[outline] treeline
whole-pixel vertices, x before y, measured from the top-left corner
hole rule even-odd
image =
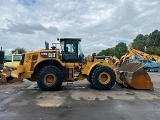
[[[160,31],[156,30],[154,31],[148,35],[147,33],[146,35],[140,34],[134,39],[132,44],[131,45],[132,47],[138,50],[140,50],[149,54],[155,54],[160,56]]]
[[[149,54],[153,54],[158,55],[160,56],[160,31],[156,30],[154,31],[148,35],[148,34],[145,35],[141,34],[137,35],[137,36],[130,45],[133,48]],[[119,58],[127,52],[127,46],[124,42],[120,42],[120,43],[115,46],[116,47],[109,48],[98,53],[98,55],[114,56],[115,56]]]
[[[119,58],[127,52],[127,47],[125,43],[124,42],[120,42],[120,43],[116,45],[117,46],[110,48],[105,49],[107,50],[103,50],[96,55],[104,56],[102,55],[109,56],[117,56],[115,57]]]

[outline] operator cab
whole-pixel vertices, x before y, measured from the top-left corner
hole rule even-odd
[[[81,45],[80,47],[81,38],[57,38],[58,41],[59,39],[61,47],[62,51],[61,50],[62,57],[62,61],[65,62],[74,62],[83,63],[84,61],[84,54],[82,52]]]

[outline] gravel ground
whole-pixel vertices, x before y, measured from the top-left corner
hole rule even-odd
[[[36,82],[32,82],[25,80],[23,82],[4,85],[0,85],[0,120],[43,120],[71,120],[69,119],[82,120],[80,119],[87,120],[91,119],[94,120],[105,120],[109,119],[116,120],[159,120],[160,116],[160,73],[149,73],[150,76],[154,85],[155,91],[145,90],[135,90],[115,85],[113,89],[106,91],[100,91],[95,89],[86,81],[80,81],[73,84],[69,84],[63,83],[62,90],[58,91],[46,92],[38,88]]]

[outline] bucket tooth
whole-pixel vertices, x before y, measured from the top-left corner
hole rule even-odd
[[[153,84],[150,77],[146,71],[142,68],[142,64],[140,63],[128,63],[117,69],[118,74],[119,72],[120,78],[123,82],[123,85],[126,86],[131,87],[135,89],[145,89],[154,90]]]

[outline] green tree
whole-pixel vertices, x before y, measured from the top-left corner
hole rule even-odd
[[[159,55],[160,57],[160,48],[156,46],[151,46],[147,48],[146,53],[151,54]]]
[[[117,56],[115,57],[119,58],[127,52],[127,47],[125,43],[124,42],[120,42],[120,43],[116,45],[116,47],[109,48],[105,50],[103,50],[96,55],[103,56],[101,55],[110,56]]]
[[[12,55],[13,53],[20,54],[25,53],[27,51],[23,48],[17,47],[19,48],[14,48],[16,49],[12,50]]]
[[[160,47],[159,49],[160,45],[160,31],[156,30],[154,31],[148,35],[144,35],[140,34],[135,38],[131,44],[131,48],[132,47],[135,49],[145,52],[149,54],[154,54],[158,55],[160,54],[159,51]]]
[[[145,35],[145,36],[141,34],[139,34],[133,41],[131,45],[132,48],[139,50],[144,52],[146,50],[144,49],[147,43],[148,37],[148,35]]]
[[[160,31],[156,30],[154,31],[150,34],[148,40],[149,38],[147,45],[147,47],[153,46],[160,47]]]
[[[103,50],[96,55],[102,56],[104,55],[107,56],[113,56],[114,54],[114,48],[109,48],[105,50]]]
[[[117,46],[116,44],[115,51],[115,56],[120,59],[120,57],[126,53],[127,51],[127,47],[125,43],[124,42],[120,42]]]

